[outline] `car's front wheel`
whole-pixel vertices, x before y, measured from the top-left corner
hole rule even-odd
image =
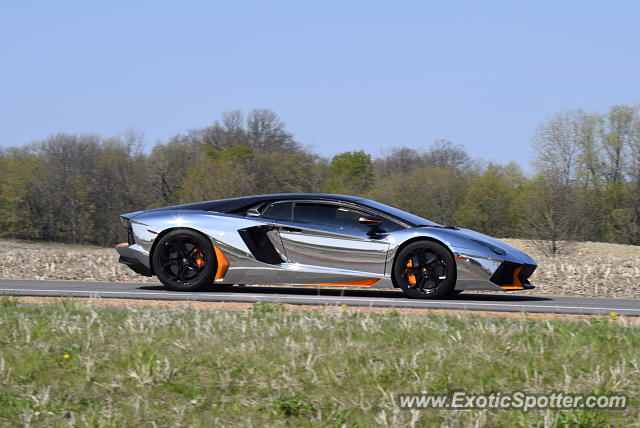
[[[176,229],[161,237],[154,250],[152,260],[154,271],[160,281],[164,284],[167,289],[179,291],[192,291],[199,290],[212,285],[217,264],[212,243],[208,238],[197,232],[187,229]]]
[[[453,292],[456,280],[456,271],[454,259],[446,248],[439,244],[431,241],[417,241],[406,246],[397,255],[394,266],[394,279],[407,297],[424,299],[445,297]]]

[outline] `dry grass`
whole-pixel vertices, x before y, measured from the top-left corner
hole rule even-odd
[[[136,274],[127,267],[118,263],[119,256],[114,249],[84,246],[47,244],[0,240],[0,278],[5,279],[69,280],[94,281],[118,281],[157,282],[157,278],[149,278]]]
[[[564,252],[554,257],[546,254],[531,241],[510,239],[504,239],[505,242],[527,253],[537,261],[538,267],[531,280],[538,287],[530,294],[543,295],[621,298],[640,299],[640,246],[590,242],[574,243],[565,247]]]

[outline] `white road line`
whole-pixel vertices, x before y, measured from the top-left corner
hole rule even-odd
[[[618,311],[618,310],[631,311],[640,310],[640,306],[638,309],[609,308],[573,306],[555,305],[539,305],[525,304],[491,303],[461,302],[462,301],[453,302],[439,301],[435,302],[423,301],[419,303],[430,304],[440,304],[456,306],[465,306],[469,305],[482,306],[498,306],[511,307],[544,308],[584,309]],[[285,299],[316,299],[320,300],[335,299],[341,301],[349,301],[349,300],[361,302],[390,302],[409,301],[409,299],[389,299],[377,298],[371,299],[352,297],[328,296],[295,296],[287,295]],[[219,296],[225,296],[232,297],[232,294],[216,294]],[[243,295],[259,297],[264,295],[259,294],[255,295],[245,294]],[[410,301],[415,302],[415,300]]]
[[[36,292],[75,293],[83,293],[106,294],[124,294],[147,295],[156,295],[179,296],[193,296],[193,294],[179,293],[145,292],[114,291],[80,290],[71,290],[49,289],[27,289],[29,288],[22,289],[0,288],[0,291],[23,291]]]
[[[241,296],[255,298],[265,298],[263,294],[236,293],[231,294],[227,293],[196,293],[198,294],[172,292],[168,293],[160,292],[146,292],[79,290],[37,289],[26,289],[0,288],[0,291],[39,292],[64,293],[87,293],[96,295],[105,294],[135,295],[187,296],[191,297],[206,296],[222,297],[236,299]],[[545,305],[523,304],[460,302],[448,302],[444,301],[432,302],[425,301],[421,303],[427,308],[434,305],[445,305],[456,306],[462,309],[469,306],[486,307],[490,306],[497,307],[509,307],[527,309],[541,308],[550,309],[574,309],[615,312],[631,312],[640,310],[640,307],[636,309],[596,307],[569,306],[559,305]],[[340,302],[349,301],[373,303],[387,302],[392,303],[406,302],[409,299],[389,299],[377,298],[371,299],[352,297],[326,296],[300,296],[284,295],[265,295],[272,296],[279,300],[332,300]]]

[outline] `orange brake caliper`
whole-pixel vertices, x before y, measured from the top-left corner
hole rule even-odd
[[[196,247],[195,252],[196,250],[195,259],[196,265],[199,267],[203,267],[204,265],[204,260],[202,252],[198,249]]]
[[[417,281],[414,273],[412,269],[409,268],[413,268],[413,264],[411,259],[409,259],[405,266],[406,266],[407,270],[406,268],[407,278],[408,282],[412,285],[416,285]]]

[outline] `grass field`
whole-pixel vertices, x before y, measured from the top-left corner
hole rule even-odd
[[[471,316],[420,316],[350,312],[296,312],[271,304],[255,304],[250,311],[234,312],[151,309],[108,309],[66,301],[59,305],[27,306],[8,296],[0,299],[0,426],[79,426],[102,427],[137,426],[419,426],[441,425],[452,426],[640,426],[638,387],[640,383],[640,329],[604,318],[581,322],[520,320]],[[625,393],[631,396],[630,408],[615,411],[581,410],[560,411],[434,410],[413,411],[399,410],[395,404],[396,393],[444,393],[459,389],[477,393],[496,391],[602,393]]]

